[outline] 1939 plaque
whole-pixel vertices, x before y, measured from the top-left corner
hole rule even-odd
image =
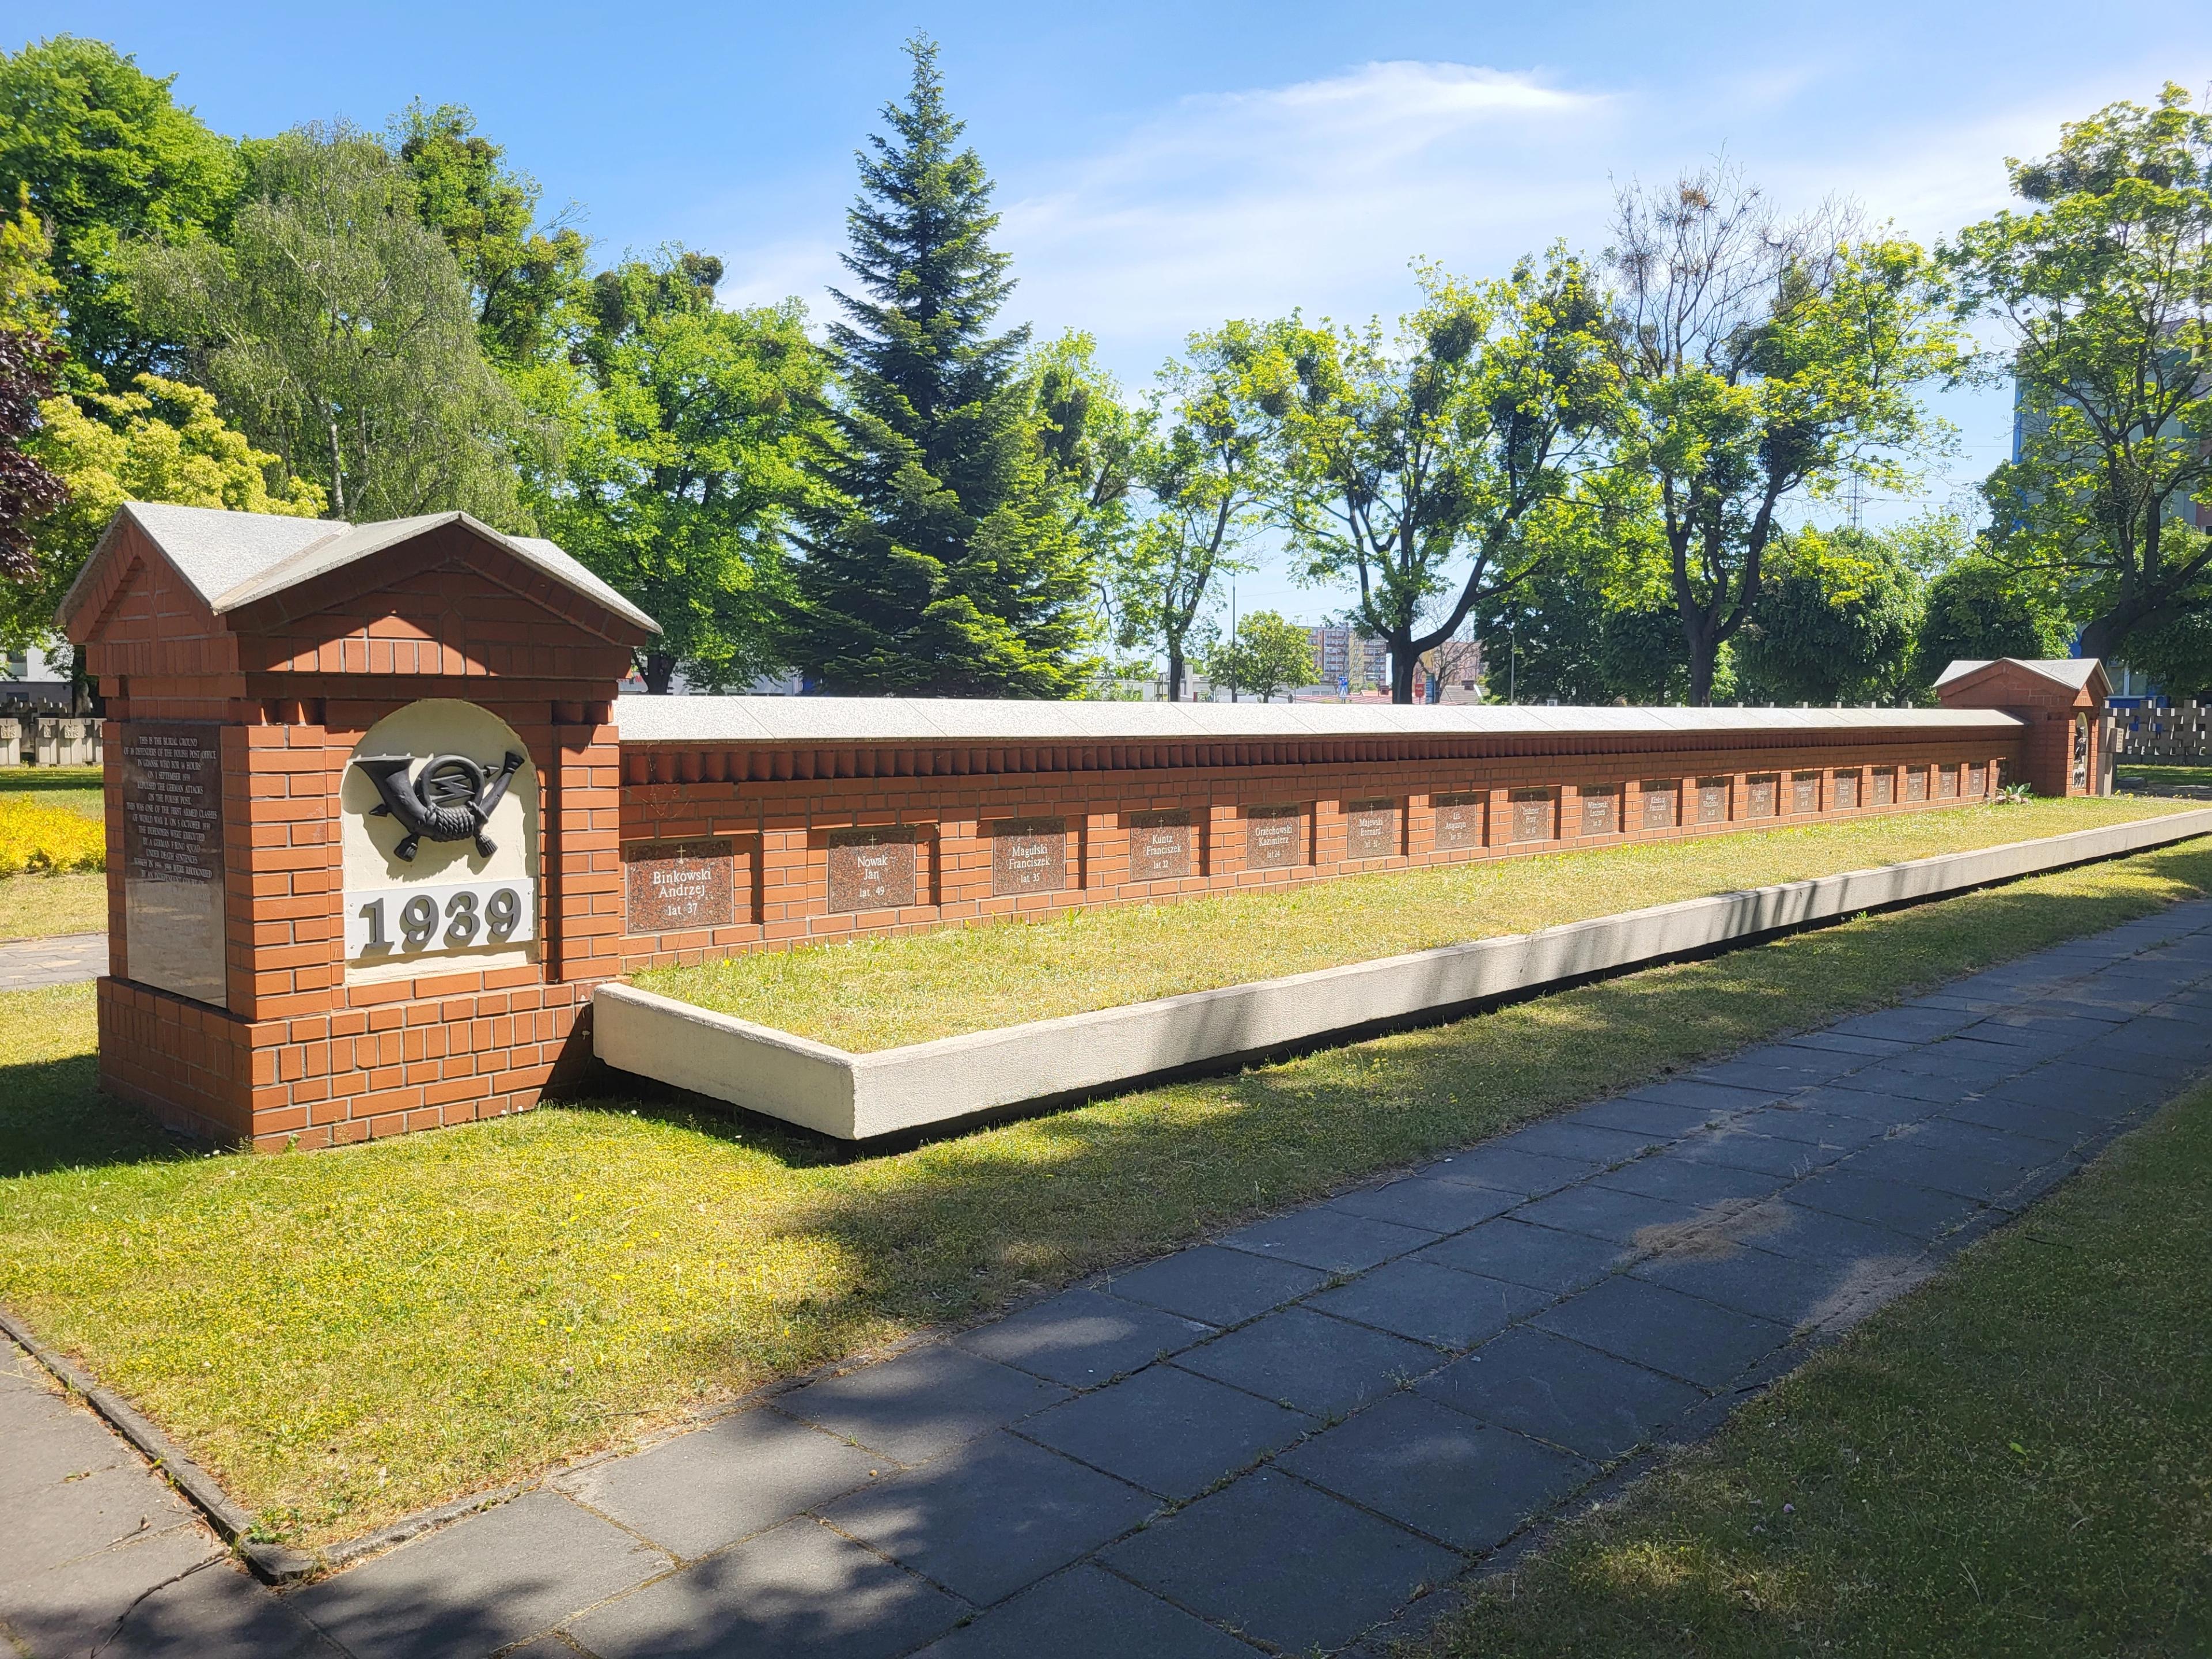
[[[735,920],[734,845],[726,839],[628,842],[623,847],[626,902],[626,933],[635,934],[731,925]]]
[[[993,896],[1018,896],[1024,893],[1063,890],[1067,885],[1066,828],[1064,818],[1008,820],[991,826]]]
[[[1551,840],[1553,836],[1555,802],[1552,792],[1543,789],[1523,789],[1512,792],[1510,802],[1511,817],[1511,839],[1516,842]]]
[[[1434,813],[1433,844],[1437,848],[1445,850],[1474,848],[1482,845],[1484,811],[1487,795],[1478,791],[1437,794],[1431,798]]]
[[[1306,842],[1305,820],[1303,809],[1297,805],[1254,806],[1246,810],[1245,866],[1250,869],[1291,867],[1305,862]]]
[[[908,827],[877,827],[835,830],[830,833],[828,854],[828,908],[832,913],[909,908],[916,903],[918,831]]]
[[[1366,860],[1396,856],[1400,848],[1400,815],[1397,801],[1388,798],[1346,802],[1346,860]]]
[[[1678,823],[1679,801],[1678,785],[1670,780],[1655,780],[1644,782],[1639,790],[1642,804],[1642,825],[1647,830],[1673,829]]]
[[[1196,830],[1193,814],[1186,809],[1133,813],[1127,820],[1131,881],[1146,882],[1186,878],[1196,873]]]
[[[205,1002],[222,1005],[227,994],[222,769],[218,726],[200,723],[132,721],[123,728],[121,781],[127,970],[131,980]]]

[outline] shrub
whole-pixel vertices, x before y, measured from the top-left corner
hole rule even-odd
[[[74,872],[96,872],[105,869],[106,831],[100,821],[59,806],[32,799],[0,798],[0,878],[30,872],[56,874]]]

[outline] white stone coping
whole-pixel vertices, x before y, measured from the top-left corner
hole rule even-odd
[[[1660,906],[1544,929],[857,1054],[615,981],[593,994],[593,1050],[607,1064],[848,1140],[962,1119],[988,1110],[1117,1089],[1162,1073],[1217,1065],[1670,958],[1792,927],[2178,842],[2212,832],[2212,808]]]
[[[996,699],[648,696],[631,694],[618,698],[612,715],[624,744],[752,744],[783,745],[1224,742],[1389,737],[1522,737],[1850,732],[1942,735],[1972,731],[2010,734],[2022,724],[2015,716],[1986,708],[1714,708],[1495,705],[1283,704],[1052,702]]]

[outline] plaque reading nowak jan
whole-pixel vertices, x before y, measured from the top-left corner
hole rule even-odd
[[[726,839],[627,842],[623,848],[626,897],[626,932],[636,934],[732,925],[736,919],[733,845]]]
[[[1066,825],[1063,818],[1006,821],[991,826],[993,887],[994,896],[1062,890],[1067,886]]]
[[[1188,809],[1135,813],[1128,818],[1129,880],[1139,882],[1182,878],[1196,872],[1195,843],[1196,830],[1193,815]]]
[[[828,907],[832,913],[910,908],[916,903],[918,831],[907,827],[874,827],[831,830],[828,854]]]
[[[225,901],[220,728],[213,724],[133,721],[123,727],[121,781],[125,901],[125,934],[128,975],[135,981],[216,1006],[226,1002]]]
[[[1305,820],[1303,809],[1296,805],[1256,806],[1247,808],[1245,831],[1245,867],[1252,869],[1292,867],[1304,864],[1306,848]]]

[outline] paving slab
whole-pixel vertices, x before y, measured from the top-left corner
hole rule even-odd
[[[1544,1311],[1531,1322],[1537,1328],[1711,1390],[1717,1390],[1788,1340],[1790,1327],[1632,1276],[1618,1274]]]
[[[1847,1149],[1753,1133],[1730,1126],[1697,1135],[1676,1146],[1672,1155],[1684,1161],[1723,1165],[1786,1181],[1798,1177],[1844,1157]]]
[[[668,1568],[669,1558],[559,1495],[541,1490],[481,1512],[334,1577],[307,1586],[288,1597],[292,1607],[356,1659],[472,1659],[546,1630]]]
[[[1177,1357],[1173,1364],[1317,1417],[1339,1416],[1432,1370],[1445,1358],[1437,1349],[1299,1307],[1284,1310]]]
[[[1729,1115],[1715,1109],[1674,1103],[1632,1094],[1609,1099],[1571,1113],[1567,1121],[1603,1127],[1630,1130],[1651,1135],[1662,1141],[1671,1140],[1723,1119]]]
[[[105,932],[15,940],[0,941],[0,992],[18,991],[92,981],[108,971],[109,942]]]
[[[1549,1303],[1551,1292],[1471,1273],[1421,1258],[1392,1262],[1313,1297],[1308,1305],[1317,1310],[1446,1350],[1465,1351]]]
[[[1295,1212],[1246,1227],[1222,1237],[1220,1243],[1273,1260],[1285,1261],[1333,1274],[1358,1272],[1414,1250],[1440,1237],[1442,1231],[1378,1220],[1338,1207],[1326,1206]]]
[[[1597,1465],[1410,1394],[1399,1394],[1304,1443],[1282,1457],[1281,1465],[1311,1482],[1457,1549],[1476,1551],[1492,1548],[1596,1474]]]
[[[1628,1270],[1635,1277],[1793,1328],[1828,1325],[1865,1312],[1916,1281],[1908,1271],[1909,1259],[1897,1256],[1832,1259],[1779,1255],[1739,1245],[1709,1252],[1671,1254],[1650,1257]]]
[[[1093,1388],[1187,1347],[1212,1332],[1209,1325],[1086,1288],[1066,1291],[963,1334],[957,1344],[986,1358],[1031,1373],[1070,1388]]]
[[[1603,1166],[1617,1164],[1638,1156],[1667,1138],[1637,1131],[1605,1127],[1560,1119],[1514,1131],[1495,1142],[1498,1151],[1589,1162]]]
[[[597,1463],[558,1483],[578,1499],[679,1558],[698,1558],[896,1470],[892,1461],[766,1407],[745,1411],[639,1453]]]
[[[1590,1283],[1632,1258],[1634,1254],[1607,1240],[1531,1224],[1504,1216],[1425,1249],[1414,1259],[1559,1295]]]
[[[776,1406],[790,1414],[907,1463],[919,1463],[1068,1397],[1066,1389],[950,1346],[934,1345],[800,1388],[777,1398]]]
[[[1761,1171],[1668,1153],[1644,1158],[1595,1177],[1596,1184],[1615,1190],[1699,1206],[1719,1200],[1763,1197],[1778,1190],[1783,1179]]]
[[[918,1659],[1253,1659],[1255,1650],[1124,1579],[1086,1564],[1049,1578],[923,1650]]]
[[[1437,1159],[1424,1172],[1435,1177],[1507,1191],[1525,1198],[1557,1190],[1584,1178],[1603,1166],[1601,1161],[1595,1158],[1565,1158],[1487,1146]]]
[[[1184,1501],[1226,1476],[1319,1426],[1320,1419],[1177,1367],[1160,1364],[1050,1409],[1021,1425],[1024,1437],[1164,1498]]]
[[[1402,1179],[1386,1185],[1340,1194],[1327,1207],[1382,1221],[1425,1230],[1437,1236],[1460,1231],[1500,1214],[1522,1200],[1516,1194],[1424,1175]]]
[[[1510,1218],[1530,1224],[1590,1236],[1625,1246],[1637,1243],[1640,1237],[1655,1231],[1676,1228],[1698,1216],[1701,1206],[1674,1200],[1650,1198],[1592,1182],[1538,1200],[1513,1212]]]
[[[1462,1560],[1454,1553],[1275,1470],[1258,1472],[1152,1525],[1104,1553],[1106,1565],[1194,1612],[1290,1652],[1335,1650],[1391,1614],[1424,1587],[1439,1584],[1458,1572]]]
[[[1911,1238],[1929,1239],[1966,1220],[1979,1206],[1979,1200],[1863,1173],[1847,1164],[1808,1177],[1790,1188],[1790,1200],[1793,1204],[1893,1231]]]
[[[139,1599],[202,1572],[224,1570],[225,1553],[207,1530],[195,1523],[137,1536],[110,1548],[33,1572],[22,1572],[14,1562],[0,1557],[0,1628],[13,1634],[34,1659],[72,1659],[90,1655],[115,1635]]]
[[[1416,1385],[1419,1395],[1478,1419],[1519,1432],[1601,1462],[1625,1455],[1707,1396],[1693,1386],[1525,1325],[1508,1332]]]
[[[730,1656],[775,1656],[775,1659],[891,1659],[952,1626],[969,1611],[953,1597],[811,1520],[795,1520],[577,1620],[566,1632],[585,1652],[606,1659],[724,1659]]]
[[[98,1659],[208,1659],[210,1655],[248,1655],[253,1659],[337,1659],[338,1650],[289,1605],[272,1595],[235,1562],[221,1559],[164,1585],[125,1612],[96,1650]]]
[[[1317,1269],[1257,1255],[1250,1252],[1206,1245],[1190,1248],[1133,1270],[1113,1273],[1101,1285],[1116,1296],[1218,1326],[1234,1326],[1286,1304],[1328,1282],[1329,1274]]]
[[[993,1603],[1071,1563],[1132,1528],[1158,1507],[1156,1498],[1137,1488],[1007,1433],[999,1432],[898,1477],[876,1484],[823,1506],[819,1514],[831,1527],[979,1606]]]

